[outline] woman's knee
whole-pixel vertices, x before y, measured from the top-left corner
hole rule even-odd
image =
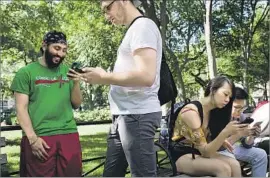
[[[213,172],[214,176],[220,177],[220,176],[224,177],[222,176],[227,177],[231,177],[232,173],[232,171],[231,167],[228,163],[224,162],[220,164],[219,163],[214,166],[213,168]]]
[[[241,167],[239,161],[235,159],[231,159],[230,162],[230,164],[232,172],[232,176],[241,177]]]

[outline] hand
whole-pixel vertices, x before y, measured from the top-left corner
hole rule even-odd
[[[70,80],[77,81],[83,80],[82,79],[82,74],[79,73],[72,69],[69,69],[69,73],[68,71],[67,76],[68,76]]]
[[[233,121],[229,122],[223,130],[228,136],[231,135],[237,134],[242,131],[246,129],[247,129],[249,124],[239,124],[238,121]]]
[[[260,136],[261,132],[261,127],[260,126],[256,126],[251,128],[252,130],[252,134],[251,135],[255,137],[256,137]]]
[[[239,131],[237,134],[241,137],[246,137],[252,135],[254,133],[254,129],[249,127],[249,126],[245,128],[242,129],[244,130]]]
[[[36,157],[42,161],[46,161],[49,155],[48,154],[46,150],[44,149],[50,149],[50,148],[47,144],[42,138],[38,137],[37,136],[37,140],[31,145],[32,151],[32,152]]]
[[[227,149],[230,153],[233,153],[233,149],[234,149],[230,142],[226,139],[223,144],[223,147]]]
[[[107,74],[107,72],[103,69],[99,67],[93,68],[92,68],[89,67],[81,69],[86,73],[82,74],[83,79],[88,83],[95,84],[105,84],[104,79],[104,78]]]

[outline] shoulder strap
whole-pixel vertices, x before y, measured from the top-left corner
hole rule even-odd
[[[199,109],[198,110],[200,116],[201,122],[201,126],[203,123],[203,111],[202,104],[198,101],[192,101],[191,103],[195,105],[197,105],[195,106]],[[192,159],[195,159],[194,146],[194,144],[192,144],[193,151],[192,152]]]
[[[203,121],[203,111],[202,104],[198,101],[191,101],[192,104],[197,105],[195,106],[199,109],[198,110],[200,116],[201,122],[202,125]]]
[[[134,19],[133,20],[130,24],[127,30],[128,30],[135,21],[140,18],[148,18],[146,17],[142,15],[143,16],[139,16]]]

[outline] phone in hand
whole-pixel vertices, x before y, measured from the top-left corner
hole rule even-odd
[[[250,124],[255,120],[251,118],[246,118],[245,120],[239,123],[240,124]]]
[[[71,70],[72,69],[77,72],[80,73],[84,73],[84,71],[80,68],[82,68],[81,65],[81,63],[77,62],[73,62],[71,66]]]
[[[262,121],[258,121],[260,122],[256,122],[253,126],[254,127],[259,126],[264,122]]]

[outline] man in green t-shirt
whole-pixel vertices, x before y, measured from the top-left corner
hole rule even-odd
[[[79,78],[72,77],[72,73],[77,73],[62,63],[67,53],[67,45],[66,36],[63,32],[52,31],[47,33],[44,37],[41,49],[42,54],[42,58],[20,69],[15,76],[11,88],[14,92],[16,103],[17,117],[23,132],[23,136],[21,144],[20,177],[32,176],[37,177],[44,176],[48,177],[57,176],[63,177],[68,176],[72,176],[77,177],[81,176],[82,162],[81,148],[75,120],[72,109],[80,106],[82,101],[82,97],[80,89]]]

